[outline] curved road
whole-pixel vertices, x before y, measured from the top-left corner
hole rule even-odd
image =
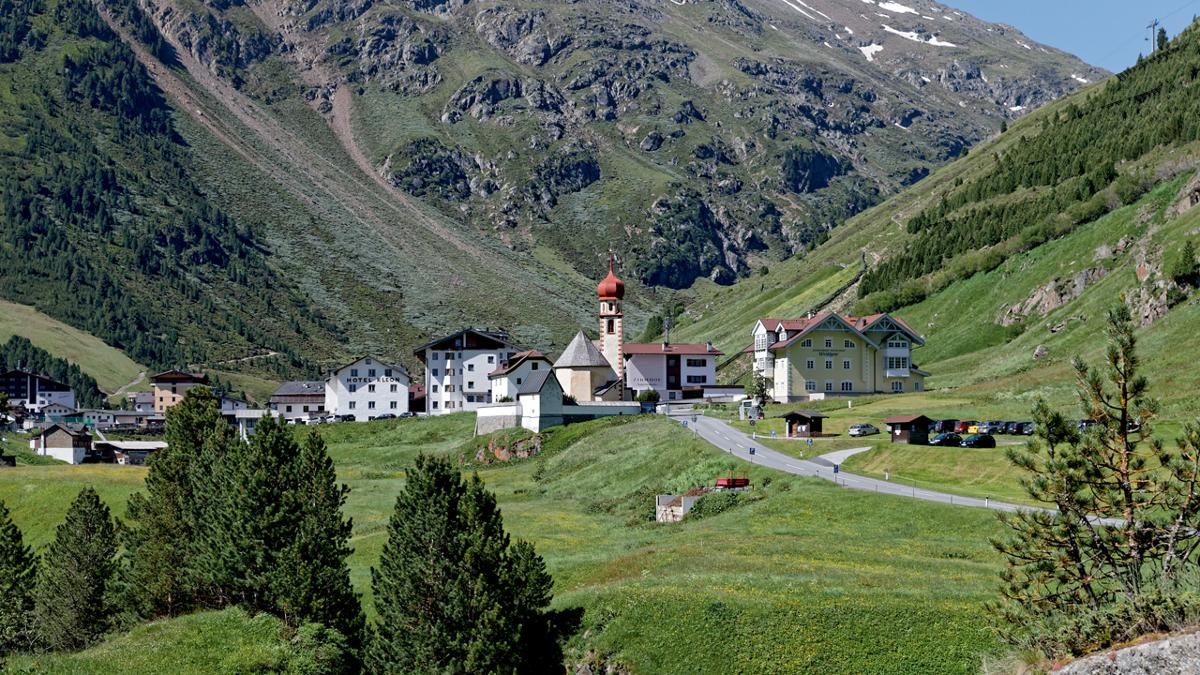
[[[810,461],[791,457],[765,446],[739,430],[722,421],[688,411],[672,411],[671,416],[685,423],[702,438],[718,448],[740,459],[781,471],[797,475],[819,477],[849,488],[960,506],[978,507],[1010,512],[1035,508],[998,501],[962,496],[916,488],[839,471],[835,475],[833,463],[819,458]],[[752,459],[749,450],[756,449]]]

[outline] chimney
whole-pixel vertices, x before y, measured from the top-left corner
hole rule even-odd
[[[665,340],[662,343],[662,351],[664,352],[668,351],[669,346],[669,342]]]
[[[711,340],[710,340],[706,342],[706,347],[707,351],[711,352],[715,350],[714,346]]]
[[[810,320],[813,318],[813,312],[810,310],[807,314],[807,319]]]

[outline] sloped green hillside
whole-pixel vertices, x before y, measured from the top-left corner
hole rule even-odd
[[[1142,324],[1145,360],[1171,413],[1181,413],[1196,396],[1180,385],[1189,365],[1179,346],[1194,343],[1195,295],[1188,281],[1170,278],[1185,242],[1199,237],[1200,214],[1189,209],[1200,148],[1196,106],[1200,98],[1200,32],[1190,28],[1169,47],[1115,78],[1037,111],[925,181],[848,222],[817,249],[727,289],[698,286],[674,334],[679,340],[714,335],[728,352],[746,346],[753,319],[822,309],[863,312],[885,310],[897,312],[928,337],[916,360],[933,374],[931,387],[962,387],[982,397],[1017,397],[1024,402],[1042,394],[1064,403],[1071,399],[1068,362],[1076,353],[1095,360],[1103,346],[1098,337],[1105,308],[1124,299]],[[829,290],[851,282],[866,262],[864,277],[831,299]]]

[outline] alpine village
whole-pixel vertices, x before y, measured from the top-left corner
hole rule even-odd
[[[0,673],[541,673],[571,675],[738,673],[1200,674],[1200,23],[1200,2],[987,3],[976,0],[0,0]]]

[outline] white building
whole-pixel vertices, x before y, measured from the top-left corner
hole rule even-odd
[[[320,381],[291,381],[282,383],[271,396],[268,402],[268,407],[270,411],[288,421],[301,420],[324,416],[326,412],[326,399],[325,383]]]
[[[431,342],[416,349],[414,353],[423,365],[426,388],[426,412],[431,415],[446,414],[474,410],[493,401],[492,382],[489,377],[504,361],[512,362],[518,354],[524,351],[511,343],[507,334],[502,331],[469,328]]]
[[[31,412],[40,413],[43,407],[50,405],[58,405],[74,410],[76,406],[76,398],[73,389],[68,385],[50,378],[19,369],[14,369],[0,374],[0,390],[8,395],[9,405],[15,407],[24,407]]]
[[[579,331],[554,364],[554,373],[561,387],[566,394],[580,403],[603,400],[615,401],[623,398],[624,389],[613,368],[600,349],[587,338],[583,331]]]
[[[723,354],[711,344],[674,344],[664,342],[660,343],[625,343],[623,348],[625,363],[626,386],[640,393],[647,390],[657,390],[662,401],[702,397],[704,388],[715,386],[717,358]]]
[[[512,358],[501,362],[499,366],[488,375],[491,391],[491,401],[498,402],[506,400],[515,401],[518,389],[534,374],[551,369],[552,365],[549,359],[542,353],[535,349],[515,354]]]
[[[358,421],[365,421],[384,414],[399,415],[408,412],[408,391],[410,379],[406,370],[401,366],[382,362],[372,357],[362,357],[331,372],[325,382],[325,409],[333,415],[351,415]]]

